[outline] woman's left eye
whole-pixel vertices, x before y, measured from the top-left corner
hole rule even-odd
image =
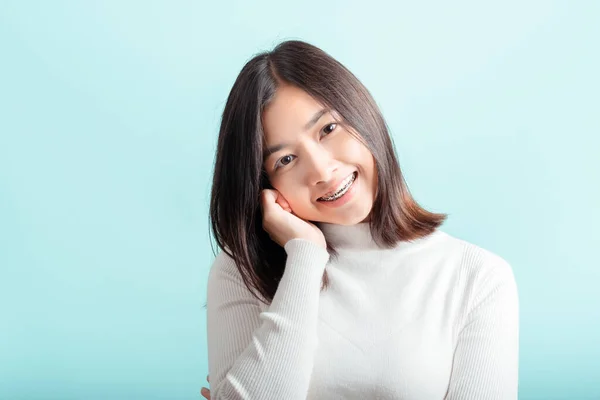
[[[329,123],[331,124],[327,124],[323,129],[323,131],[329,134],[334,131],[337,125],[336,123]],[[332,127],[331,130],[326,129],[330,127]]]

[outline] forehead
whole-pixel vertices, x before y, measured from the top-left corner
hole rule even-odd
[[[306,124],[313,116],[317,112],[323,108],[323,105],[317,101],[307,93],[301,89],[290,85],[282,85],[277,90],[273,99],[263,112],[262,119],[263,128],[266,142],[270,143],[278,138],[294,136],[301,132]]]

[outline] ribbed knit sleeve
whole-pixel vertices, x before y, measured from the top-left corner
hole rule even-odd
[[[449,387],[445,400],[462,400],[466,399],[487,400],[492,399],[513,400],[518,398],[519,321],[519,304],[517,287],[511,266],[499,256],[483,257],[482,269],[473,288],[473,296],[464,315],[460,322]]]
[[[248,292],[232,259],[223,252],[218,254],[209,273],[207,293],[207,338],[211,399],[305,399],[308,391],[317,343],[317,326],[321,280],[329,255],[326,250],[313,243],[303,239],[291,239],[284,247],[287,254],[285,269],[274,298],[266,310],[261,312],[259,301]]]

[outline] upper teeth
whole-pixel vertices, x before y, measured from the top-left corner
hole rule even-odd
[[[338,192],[342,191],[347,186],[354,180],[354,173],[350,175],[345,179],[340,184],[334,191],[332,191],[321,197],[321,199],[326,199],[330,198],[335,197],[335,194],[339,194]]]

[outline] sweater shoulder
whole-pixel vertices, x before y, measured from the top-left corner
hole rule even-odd
[[[476,244],[441,231],[439,244],[445,248],[448,257],[452,257],[457,261],[457,265],[460,270],[462,276],[473,284],[481,283],[492,280],[501,281],[514,281],[514,273],[511,264],[504,258],[498,254],[477,244]]]
[[[494,311],[506,315],[513,313],[518,314],[518,288],[512,266],[507,260],[496,253],[470,242],[444,233],[444,241],[453,254],[456,268],[453,283],[457,297],[456,302],[459,312],[456,321],[456,332],[460,332],[470,316],[475,316],[475,310],[484,310],[480,307],[491,307]]]
[[[243,281],[240,273],[233,258],[224,251],[220,250],[217,254],[211,265],[209,272],[209,279],[208,277],[209,284],[217,280],[228,279],[236,281]]]
[[[244,299],[255,303],[257,300],[253,295],[246,285],[234,259],[224,251],[220,250],[213,261],[209,271],[207,282],[207,293],[209,299],[220,299],[223,301],[234,299]]]

